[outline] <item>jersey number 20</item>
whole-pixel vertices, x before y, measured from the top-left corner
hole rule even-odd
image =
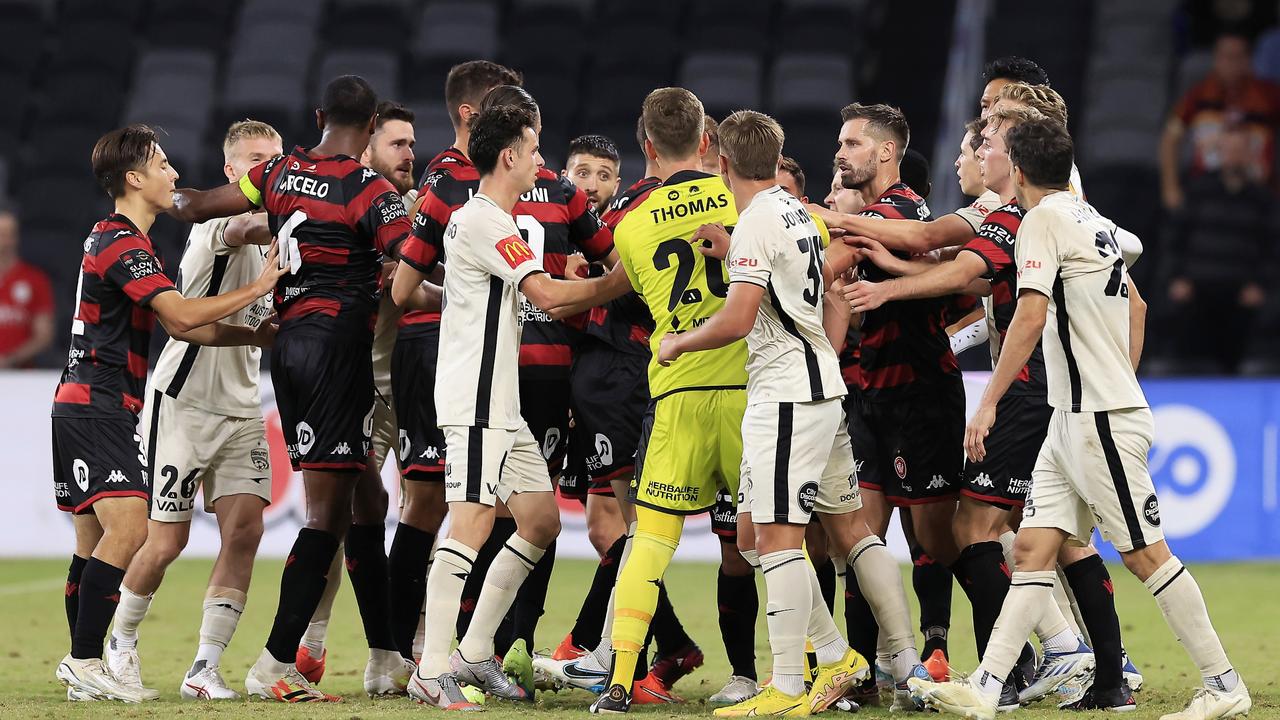
[[[671,238],[659,244],[653,257],[654,268],[658,270],[668,270],[672,265],[671,259],[674,255],[676,262],[676,276],[672,286],[668,307],[668,311],[673,312],[679,304],[692,304],[702,301],[701,291],[697,288],[689,288],[696,267],[697,253],[687,239],[680,238]],[[721,298],[727,297],[728,285],[724,276],[722,263],[716,258],[705,256],[704,260],[707,288],[714,295]]]

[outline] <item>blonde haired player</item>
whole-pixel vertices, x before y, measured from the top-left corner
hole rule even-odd
[[[146,450],[152,488],[148,538],[130,564],[122,584],[107,653],[108,666],[121,682],[141,686],[137,631],[168,568],[187,544],[198,491],[203,487],[203,508],[216,514],[222,543],[206,589],[197,653],[179,688],[182,698],[216,700],[239,698],[223,681],[219,662],[244,610],[255,556],[263,530],[262,513],[271,500],[271,470],[259,395],[260,348],[253,346],[205,347],[186,341],[184,334],[175,333],[163,348],[149,382],[139,428]],[[192,228],[179,270],[179,290],[188,297],[208,296],[249,283],[261,273],[270,238],[264,213],[201,222]],[[234,185],[249,169],[282,153],[281,137],[270,125],[250,119],[231,124],[224,139],[224,176]],[[264,343],[270,340],[271,295],[266,295],[225,320],[230,324],[257,328]]]

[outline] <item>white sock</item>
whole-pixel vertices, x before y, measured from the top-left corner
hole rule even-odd
[[[421,658],[422,653],[425,640],[426,618],[426,598],[424,593],[423,609],[420,612],[420,617],[413,643],[412,652],[415,659]],[[427,567],[427,574],[430,575],[431,562]]]
[[[1059,633],[1047,638],[1042,638],[1042,649],[1047,653],[1060,654],[1073,652],[1079,648],[1080,639],[1070,627],[1065,627]]]
[[[1040,615],[1036,624],[1033,629],[1045,650],[1051,652],[1070,652],[1078,647],[1078,639],[1058,604],[1051,600]],[[1062,649],[1067,643],[1063,636],[1070,637],[1069,647]]]
[[[138,639],[137,630],[141,622],[145,618],[154,595],[138,595],[121,584],[120,591],[120,600],[114,615],[112,634],[116,647],[122,649],[129,649],[136,648]]]
[[[809,579],[810,585],[811,607],[806,634],[814,649],[815,656],[819,664],[829,664],[841,661],[850,649],[846,640],[837,627],[831,614],[826,605],[815,573],[810,565]]]
[[[339,545],[327,574],[326,586],[309,625],[300,641],[300,645],[308,650],[312,658],[319,659],[323,653],[327,636],[328,622],[331,615],[333,604],[343,576],[345,554],[342,545]]]
[[[761,559],[756,549],[749,549],[747,550],[741,550],[740,553],[743,557],[754,570],[757,570],[761,569]]]
[[[1173,555],[1144,582],[1154,596],[1168,624],[1199,670],[1207,688],[1232,691],[1240,679],[1233,670],[1211,621],[1199,586],[1177,557]]]
[[[1013,553],[1013,546],[1017,535],[1012,531],[1006,531],[999,536],[999,541],[1002,547],[1003,555],[1011,572],[1016,570]]]
[[[277,678],[285,674],[292,666],[291,664],[278,662],[270,652],[264,649],[251,669],[251,672],[256,669],[262,675],[266,677]]]
[[[1059,566],[1056,570],[1057,580],[1054,590],[1054,600],[1073,634],[1079,637],[1087,638],[1087,632],[1079,618],[1078,607],[1062,569]]]
[[[426,614],[431,620],[425,630],[424,645],[418,671],[422,677],[435,678],[450,671],[449,654],[455,634],[460,602],[466,580],[471,571],[477,552],[451,537],[441,543],[429,573],[426,597]]]
[[[207,589],[203,605],[203,618],[199,634],[200,642],[192,669],[202,661],[206,667],[218,667],[223,652],[231,640],[244,609],[247,598],[244,592],[234,588],[212,586]]]
[[[983,682],[984,692],[989,692],[991,686],[981,673],[985,672],[994,678],[995,694],[1000,693],[1000,686],[1006,681],[1013,666],[1016,662],[1031,631],[1047,608],[1056,608],[1052,602],[1052,588],[1057,575],[1053,570],[1033,572],[1015,571],[1012,575],[1011,584],[1000,614],[994,626],[985,654],[976,674]]]
[[[494,655],[494,634],[509,609],[519,588],[529,573],[545,553],[545,549],[536,546],[523,539],[517,534],[513,534],[498,553],[485,576],[483,586],[465,637],[460,641],[458,649],[463,658],[476,663]]]
[[[896,562],[881,539],[871,534],[857,543],[849,553],[847,564],[855,573],[858,584],[864,593],[884,638],[884,649],[891,656],[895,682],[904,682],[914,666],[920,662],[900,571]]]
[[[804,694],[804,648],[806,632],[810,622],[810,615],[814,610],[812,588],[816,583],[816,575],[800,549],[788,549],[766,554],[760,558],[767,591],[766,619],[769,631],[769,642],[773,657],[773,685],[789,697]],[[821,612],[829,614],[823,602]],[[811,583],[807,576],[815,576]]]

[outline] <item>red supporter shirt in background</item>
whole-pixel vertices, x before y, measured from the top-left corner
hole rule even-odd
[[[1254,160],[1249,172],[1254,179],[1271,186],[1275,178],[1273,164],[1276,134],[1280,127],[1280,86],[1257,78],[1247,78],[1240,89],[1230,94],[1218,79],[1212,75],[1191,88],[1176,105],[1174,113],[1185,127],[1192,144],[1192,176],[1217,170],[1221,163],[1218,146],[1218,140],[1224,128],[1230,125],[1240,125],[1249,136]]]
[[[54,307],[50,282],[43,270],[19,260],[9,271],[0,276],[0,357],[6,357],[31,339],[33,319],[41,315],[54,312]]]

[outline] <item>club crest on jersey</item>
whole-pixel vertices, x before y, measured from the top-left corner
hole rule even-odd
[[[905,479],[907,475],[907,467],[905,459],[901,455],[895,457],[893,465],[895,472],[900,479]]]
[[[510,236],[498,242],[495,247],[506,263],[514,270],[521,264],[535,259],[535,255],[523,239],[517,236]]]

